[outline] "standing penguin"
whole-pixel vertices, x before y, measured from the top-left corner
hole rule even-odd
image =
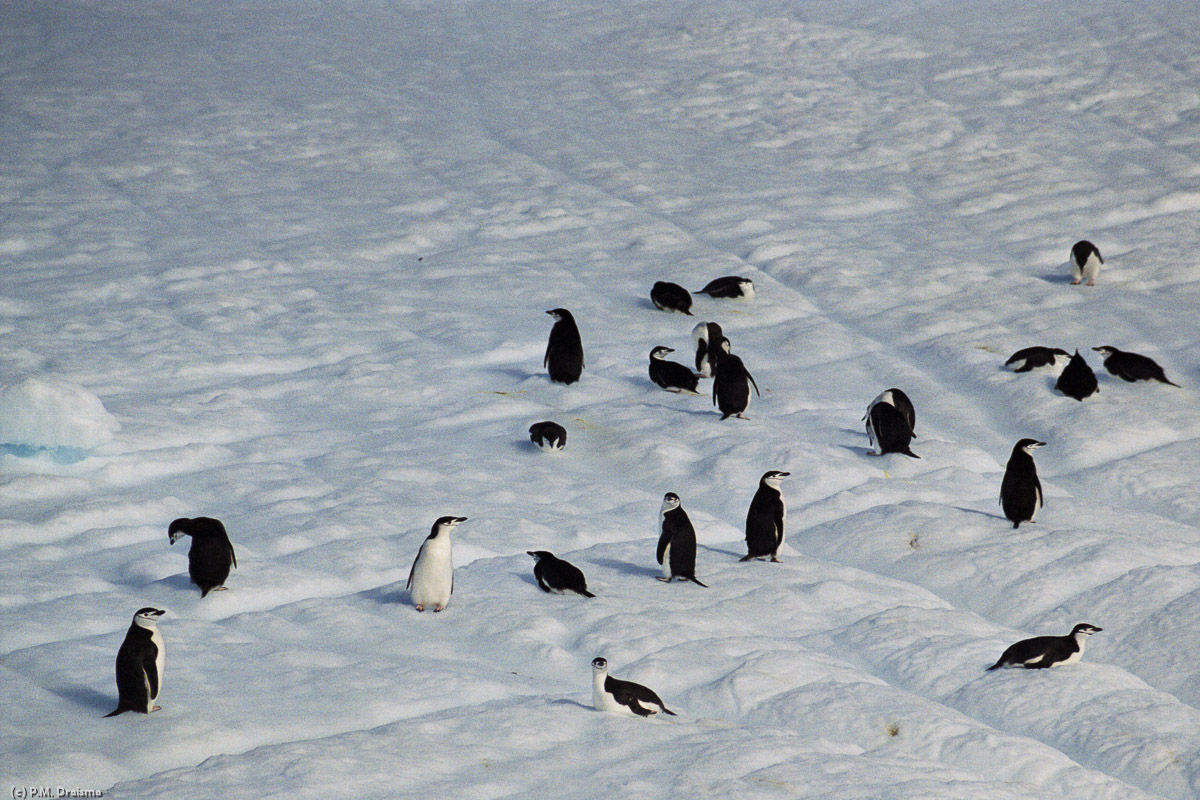
[[[893,387],[883,392],[874,399],[869,405],[863,420],[868,420],[872,408],[881,403],[891,404],[901,414],[906,421],[913,438],[915,438],[915,409],[910,399],[902,390]]]
[[[1034,522],[1037,511],[1043,506],[1043,494],[1032,453],[1035,449],[1045,446],[1046,443],[1030,438],[1023,438],[1014,445],[1002,482],[999,501],[1007,518],[1012,522],[1015,530],[1023,522]]]
[[[790,472],[771,470],[764,473],[749,508],[746,521],[746,538],[748,553],[739,560],[768,559],[773,562],[780,562],[778,551],[785,541],[786,506],[780,488],[782,478],[789,476]]]
[[[1098,392],[1098,381],[1094,373],[1077,349],[1067,365],[1059,376],[1055,384],[1055,389],[1067,396],[1081,402],[1087,397]]]
[[[434,612],[441,612],[448,602],[453,590],[452,546],[450,536],[451,531],[468,518],[463,517],[443,516],[434,523],[431,533],[422,544],[412,566],[407,584],[413,602],[417,611],[423,612],[426,605],[434,605]]]
[[[1054,366],[1059,356],[1069,357],[1070,353],[1060,348],[1052,348],[1041,346],[1032,346],[1015,351],[1004,364],[1012,367],[1014,372],[1027,372],[1040,367]]]
[[[696,369],[702,377],[708,378],[714,376],[716,365],[727,351],[722,348],[722,343],[728,343],[728,339],[724,336],[720,325],[713,322],[700,322],[693,329],[692,333],[695,346],[695,357]]]
[[[116,679],[119,696],[117,708],[105,716],[110,717],[129,711],[149,714],[162,708],[154,704],[161,692],[165,654],[165,642],[155,623],[166,611],[145,606],[137,611],[116,657]]]
[[[681,506],[680,498],[676,494],[667,492],[660,510],[660,528],[661,532],[657,548],[657,561],[662,567],[663,575],[656,579],[667,583],[675,579],[690,581],[706,588],[708,587],[695,577],[696,543],[696,536],[694,528],[686,512]]]
[[[675,283],[659,281],[652,286],[650,297],[654,305],[661,310],[682,313],[686,315],[692,315],[690,310],[692,303],[692,298],[689,292],[683,287]]]
[[[541,449],[556,452],[564,448],[567,440],[567,432],[562,426],[552,421],[542,421],[531,426],[529,430],[531,441]]]
[[[1153,360],[1148,357],[1135,353],[1123,351],[1111,346],[1092,347],[1094,351],[1099,352],[1104,360],[1104,366],[1108,372],[1128,382],[1134,382],[1140,380],[1153,380],[1181,388],[1166,377],[1163,368]]]
[[[596,709],[604,712],[651,717],[661,712],[672,716],[676,713],[668,709],[656,693],[645,686],[629,681],[617,679],[608,675],[608,664],[605,658],[597,657],[592,661],[593,673],[593,704]]]
[[[874,448],[874,455],[882,455],[895,452],[914,458],[921,458],[911,450],[910,445],[913,435],[907,419],[896,407],[889,403],[881,402],[873,405],[869,410],[866,423],[869,438]]]
[[[753,384],[755,392],[761,396],[756,383],[739,357],[728,353],[728,340],[723,345],[724,354],[718,363],[713,385],[713,404],[717,405],[722,414],[721,421],[733,415],[745,420],[744,412],[750,403],[750,385]]]
[[[547,367],[552,381],[567,384],[578,381],[584,367],[584,355],[580,335],[572,314],[567,309],[557,308],[546,312],[556,320],[550,332],[547,349],[544,358],[544,367]]]
[[[1019,641],[1008,647],[996,663],[986,669],[989,671],[1004,667],[1023,667],[1027,669],[1049,668],[1078,662],[1083,655],[1086,639],[1091,635],[1104,630],[1088,623],[1076,624],[1071,633],[1065,636],[1041,636]]]
[[[753,282],[749,279],[737,276],[724,276],[711,281],[702,289],[696,293],[706,294],[713,298],[724,298],[735,299],[739,298],[752,299],[755,295]]]
[[[650,352],[649,375],[652,381],[667,391],[697,394],[699,377],[687,367],[676,362],[666,360],[666,356],[674,351],[671,347],[657,346]]]
[[[1080,240],[1071,248],[1070,261],[1073,271],[1072,285],[1079,285],[1082,279],[1087,278],[1087,286],[1094,286],[1101,266],[1104,262],[1097,247],[1088,240]]]
[[[184,535],[192,536],[192,541],[188,555],[189,575],[193,584],[200,588],[203,597],[213,590],[226,590],[224,584],[232,568],[237,566],[235,553],[225,528],[219,520],[206,517],[180,518],[171,522],[168,529],[169,541],[171,545]]]
[[[570,591],[591,599],[596,596],[588,591],[584,574],[578,568],[566,561],[558,558],[548,551],[527,551],[527,554],[535,559],[534,574],[540,588],[547,593],[565,594]]]

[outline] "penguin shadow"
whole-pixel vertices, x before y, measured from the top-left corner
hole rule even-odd
[[[375,602],[380,605],[402,605],[411,604],[409,590],[404,588],[404,581],[399,584],[380,586],[358,593],[358,597]]]
[[[649,310],[662,313],[666,313],[657,307],[648,296],[640,295],[636,295],[636,306],[641,309],[645,310]]]
[[[873,448],[854,445],[843,444],[838,446],[858,455],[865,456],[875,456],[875,451]]]
[[[530,572],[519,572],[514,570],[513,574],[517,576],[521,580],[537,589],[539,593],[543,593],[535,577]]]
[[[1069,262],[1064,262],[1056,271],[1042,274],[1037,277],[1045,282],[1072,285],[1073,278],[1071,273],[1072,269]]]
[[[965,513],[980,515],[992,519],[997,519],[1007,521],[1007,518],[1002,514],[985,511],[958,506],[954,506],[955,509]]]
[[[582,708],[590,711],[595,710],[593,705],[585,704],[578,701],[564,698],[560,698],[551,702],[550,705],[561,705],[572,706]]]
[[[701,545],[700,548],[710,553],[730,556],[736,560],[739,560],[746,554],[742,552],[737,552],[730,550],[708,547]]]
[[[657,407],[680,413],[696,416],[715,416],[714,418],[719,419],[719,413],[714,410],[701,409],[701,410],[677,407],[661,403],[649,404],[653,407]],[[697,395],[702,397],[704,395]]]
[[[615,570],[622,573],[640,577],[655,577],[661,574],[660,569],[646,567],[635,564],[629,562],[606,558],[592,559],[592,563]]]
[[[194,593],[198,598],[199,590],[191,581],[186,571],[148,582],[135,576],[126,577],[115,579],[112,582],[118,585],[137,590],[143,590],[153,586],[161,586],[169,590],[190,593]]]
[[[549,375],[543,372],[532,372],[526,369],[514,366],[507,366],[503,367],[493,367],[489,371],[495,373],[514,379],[520,382],[540,376],[545,377],[549,382]],[[497,394],[509,394],[506,392],[497,392]]]
[[[106,713],[112,710],[117,705],[117,698],[89,687],[77,686],[63,686],[49,689],[52,693],[86,709]]]

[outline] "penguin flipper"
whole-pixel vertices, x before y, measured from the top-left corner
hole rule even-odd
[[[756,394],[761,398],[761,393],[758,387],[751,374],[746,370],[746,376],[750,383],[754,386]]]
[[[145,672],[149,686],[150,693],[148,694],[152,702],[159,694],[160,677],[158,673],[157,664],[158,648],[151,640],[147,646],[142,658],[142,667]]]
[[[657,551],[656,555],[658,564],[663,566],[666,550],[671,540],[670,531],[664,530],[659,539],[657,546]]]
[[[420,550],[419,551],[410,569],[410,574],[407,581],[406,588],[407,589],[411,590],[415,573],[415,568],[421,556]]]

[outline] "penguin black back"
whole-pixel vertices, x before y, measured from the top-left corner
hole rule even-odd
[[[1080,354],[1077,349],[1070,361],[1058,378],[1054,388],[1063,394],[1080,402],[1098,391],[1098,382],[1094,372]]]
[[[879,455],[896,452],[915,458],[919,458],[910,448],[912,433],[909,421],[896,407],[889,403],[879,402],[872,406],[868,415],[869,432],[876,446]]]
[[[679,496],[669,492],[665,495],[660,515],[661,532],[657,548],[657,562],[664,567],[664,576],[657,579],[666,583],[676,579],[691,581],[707,589],[707,585],[699,581],[695,575],[695,564],[697,547],[695,530],[685,510],[681,507]]]
[[[587,588],[586,580],[582,571],[572,564],[555,556],[547,551],[527,551],[527,554],[535,559],[534,574],[539,586],[544,592],[563,594],[570,591],[588,598],[596,597]]]
[[[544,365],[548,370],[551,380],[559,383],[570,384],[579,380],[584,366],[584,355],[580,334],[572,314],[564,308],[556,308],[546,312],[556,320],[551,330],[544,359]]]
[[[650,295],[653,304],[660,310],[682,313],[688,315],[692,315],[690,309],[693,301],[691,295],[684,287],[670,282],[658,281],[653,285]]]
[[[1041,346],[1032,346],[1017,351],[1010,356],[1004,365],[1013,367],[1013,372],[1027,372],[1040,367],[1053,366],[1056,362],[1058,356],[1070,356],[1068,352],[1060,348],[1052,348]]]
[[[1099,352],[1104,360],[1105,369],[1110,373],[1128,382],[1135,382],[1139,380],[1152,380],[1180,388],[1179,385],[1172,382],[1165,375],[1164,369],[1151,358],[1135,353],[1123,351],[1111,346],[1093,347],[1094,351]]]
[[[754,297],[754,289],[753,282],[749,279],[738,276],[724,276],[711,281],[702,289],[697,292],[715,298],[725,298],[729,299],[742,298],[750,299]]]
[[[1023,438],[1014,445],[1001,485],[1000,502],[1006,517],[1013,522],[1014,530],[1023,522],[1033,522],[1038,510],[1043,504],[1043,493],[1032,454],[1033,450],[1045,446],[1045,443],[1031,438]]]
[[[756,383],[738,356],[727,354],[717,363],[713,386],[713,404],[717,406],[722,413],[722,421],[732,415],[745,420],[744,412],[750,403],[750,385],[761,396]]]
[[[567,430],[553,421],[543,421],[534,424],[529,428],[530,440],[539,447],[545,450],[556,451],[560,450],[565,446],[567,439]]]
[[[782,478],[789,476],[790,472],[771,470],[763,474],[748,511],[746,522],[746,532],[747,554],[739,561],[748,561],[753,559],[768,558],[774,562],[779,562],[778,551],[785,539],[786,507],[780,488]]]
[[[172,545],[183,535],[191,536],[192,540],[188,555],[190,580],[201,590],[203,598],[211,591],[223,589],[232,568],[236,568],[236,555],[225,528],[219,520],[206,517],[192,518],[179,518],[170,523],[168,531],[169,540]]]
[[[117,687],[119,696],[117,708],[105,716],[110,717],[129,711],[148,713],[159,708],[154,703],[161,691],[163,656],[162,638],[156,627],[156,620],[166,612],[149,606],[137,611],[118,652],[115,665]]]
[[[676,362],[666,360],[666,356],[675,350],[664,346],[657,346],[650,353],[649,376],[655,384],[668,391],[679,392],[697,393],[699,377],[687,367]]]

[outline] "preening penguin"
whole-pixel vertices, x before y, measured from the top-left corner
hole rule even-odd
[[[567,433],[563,427],[551,421],[542,421],[531,426],[529,430],[531,441],[544,450],[555,452],[560,450],[566,445]]]
[[[737,276],[724,276],[711,281],[696,293],[708,295],[713,298],[725,298],[734,299],[739,298],[752,299],[755,294],[753,282],[749,279]]]
[[[165,654],[165,642],[155,623],[166,611],[146,606],[137,611],[116,657],[116,679],[119,696],[117,708],[105,716],[110,717],[129,711],[148,713],[162,708],[154,704],[161,692]]]
[[[989,671],[1004,667],[1023,667],[1029,669],[1049,668],[1078,662],[1082,657],[1087,637],[1103,629],[1086,623],[1076,624],[1071,633],[1065,636],[1041,636],[1020,641],[1008,647],[996,663],[986,669]]]
[[[728,340],[724,335],[719,324],[711,322],[700,322],[693,329],[692,333],[695,346],[696,355],[695,359],[697,372],[703,377],[708,378],[714,376],[716,364],[729,351],[722,348],[722,343],[728,344]]]
[[[527,554],[535,559],[534,574],[540,588],[547,593],[565,594],[570,591],[591,599],[596,596],[588,591],[584,574],[578,568],[566,561],[558,558],[548,551],[527,551]]]
[[[552,381],[567,384],[578,381],[584,367],[584,354],[580,335],[572,314],[567,309],[557,308],[546,312],[554,318],[555,322],[550,333],[544,361]]]
[[[746,521],[746,538],[748,553],[740,561],[769,558],[772,562],[780,562],[778,551],[785,541],[786,506],[780,488],[782,478],[789,476],[790,472],[771,470],[764,473],[749,508]]]
[[[236,555],[225,528],[221,522],[213,518],[200,517],[196,518],[179,518],[170,523],[168,531],[169,541],[171,545],[184,535],[192,536],[192,540],[188,555],[189,575],[193,584],[200,588],[203,597],[213,590],[222,591],[232,567],[236,567]]]
[[[1004,364],[1012,367],[1014,372],[1027,372],[1039,367],[1055,366],[1058,356],[1070,357],[1070,353],[1060,348],[1052,348],[1041,346],[1034,346],[1015,351]]]
[[[593,704],[597,710],[613,713],[651,717],[661,712],[672,716],[676,713],[669,710],[655,692],[644,686],[633,682],[617,679],[608,675],[608,665],[606,659],[598,657],[592,661],[593,673]]]
[[[1055,384],[1055,389],[1065,395],[1081,402],[1087,397],[1098,392],[1098,381],[1094,373],[1077,349],[1067,365],[1059,376]]]
[[[663,576],[656,578],[664,582],[669,582],[675,579],[690,581],[706,588],[708,587],[695,577],[696,543],[696,536],[694,528],[686,512],[681,506],[680,498],[676,494],[667,492],[660,510],[660,535],[657,548],[657,561],[662,566]]]
[[[1097,247],[1087,240],[1080,240],[1071,248],[1070,261],[1073,271],[1072,285],[1079,285],[1082,279],[1087,278],[1087,286],[1094,286],[1101,266],[1104,262]]]
[[[1014,523],[1013,527],[1017,529],[1022,522],[1034,522],[1037,511],[1043,506],[1043,494],[1032,453],[1036,449],[1047,444],[1031,438],[1023,438],[1014,445],[1002,482],[999,501],[1007,518]]]
[[[407,584],[413,602],[417,611],[424,611],[426,605],[433,605],[435,613],[443,610],[448,602],[453,590],[453,576],[451,531],[468,518],[463,517],[443,516],[434,523],[430,534],[422,544],[412,566]]]
[[[1135,353],[1123,351],[1111,346],[1092,347],[1094,351],[1099,352],[1104,360],[1104,366],[1108,372],[1129,382],[1134,382],[1140,380],[1152,380],[1178,387],[1180,386],[1168,380],[1162,367],[1153,360],[1148,357]]]
[[[674,283],[659,281],[652,286],[650,297],[654,305],[661,310],[691,315],[692,296],[684,287]]]
[[[650,352],[649,375],[652,381],[667,391],[678,392],[697,393],[699,377],[683,364],[665,360],[666,355],[675,351],[665,346],[657,346]]]
[[[870,403],[864,418],[869,439],[876,455],[881,455],[892,452],[898,452],[915,458],[919,458],[909,447],[911,441],[915,436],[915,409],[911,401],[903,391],[897,388],[891,388],[883,392]]]
[[[724,354],[717,364],[713,387],[713,402],[722,413],[722,421],[732,415],[745,420],[744,412],[750,403],[750,386],[753,385],[755,392],[761,396],[756,383],[739,357],[728,353],[728,340],[722,343]]]

